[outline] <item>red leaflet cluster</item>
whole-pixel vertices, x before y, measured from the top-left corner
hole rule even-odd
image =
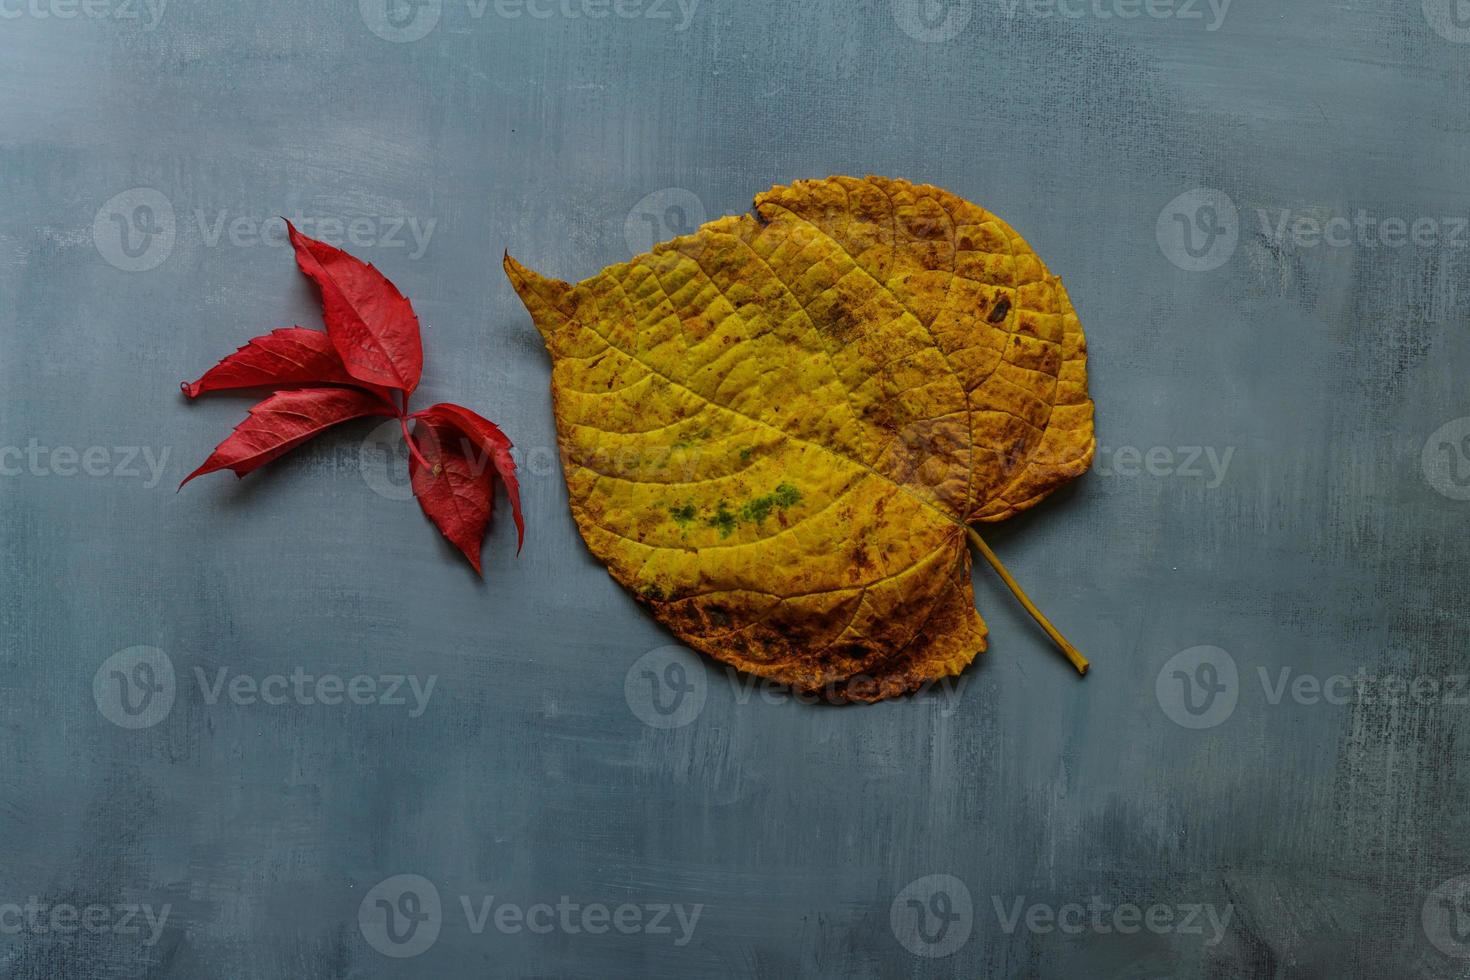
[[[325,243],[303,236],[286,222],[299,267],[320,289],[326,332],[290,326],[253,339],[182,390],[190,399],[209,391],[261,387],[275,388],[179,487],[198,476],[228,468],[240,477],[292,450],[328,427],[356,418],[378,416],[399,418],[409,449],[411,486],[425,514],[480,572],[480,547],[491,517],[496,474],[505,485],[517,530],[519,552],[524,530],[511,442],[495,424],[460,406],[443,403],[409,414],[408,401],[422,374],[423,354],[418,320],[407,297],[371,265]]]

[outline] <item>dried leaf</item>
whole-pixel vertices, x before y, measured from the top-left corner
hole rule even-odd
[[[342,384],[355,385],[362,384],[348,373],[328,335],[322,332],[296,326],[274,330],[269,334],[255,338],[221,361],[196,382],[181,384],[181,388],[191,399],[205,392],[267,386]],[[367,386],[386,399],[390,398],[388,392],[375,386]]]
[[[439,403],[417,414],[455,428],[471,441],[490,462],[506,488],[518,534],[518,553],[523,544],[524,528],[516,468],[511,452],[513,444],[495,424],[460,406],[446,403]]]
[[[326,331],[351,375],[358,380],[403,391],[407,396],[416,388],[422,372],[423,356],[418,320],[409,301],[374,267],[329,244],[301,235],[288,220],[287,229],[300,269],[320,287]]]
[[[1061,282],[1010,227],[978,206],[937,188],[878,178],[833,178],[774,188],[756,198],[755,215],[727,216],[575,285],[540,276],[506,256],[505,268],[552,353],[555,411],[573,514],[591,552],[687,644],[743,670],[838,699],[879,700],[961,671],[985,645],[986,629],[973,604],[967,536],[970,522],[1002,520],[1033,505],[1089,467],[1094,445],[1083,332]]]
[[[181,482],[180,487],[199,476],[222,469],[231,469],[240,477],[277,458],[329,427],[356,418],[371,416],[394,416],[394,409],[370,393],[346,388],[322,388],[280,392],[272,395],[252,408],[247,418],[220,444],[203,464]]]
[[[413,433],[419,453],[409,456],[411,485],[423,511],[450,542],[462,552],[477,572],[481,572],[481,545],[491,519],[494,473],[481,453],[473,451],[457,428],[429,418],[420,418]]]

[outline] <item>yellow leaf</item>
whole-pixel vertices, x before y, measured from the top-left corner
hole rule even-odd
[[[1083,332],[1062,284],[1007,224],[974,204],[934,187],[887,179],[835,177],[778,186],[756,197],[754,215],[727,216],[574,285],[541,276],[506,255],[505,268],[552,354],[555,414],[573,514],[589,548],[618,580],[686,643],[739,669],[840,700],[879,700],[959,672],[986,646],[986,627],[973,606],[967,525],[1002,520],[1035,504],[1090,465],[1094,447]]]

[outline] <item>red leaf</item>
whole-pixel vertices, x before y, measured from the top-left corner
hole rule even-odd
[[[180,488],[196,477],[222,469],[232,469],[239,478],[284,454],[330,426],[358,417],[397,415],[395,410],[367,392],[343,388],[324,388],[278,392],[251,408],[249,415],[214,451],[205,463],[182,481]]]
[[[361,385],[359,381],[348,373],[327,334],[297,326],[276,330],[266,335],[255,338],[221,361],[196,382],[182,384],[181,389],[193,399],[204,392],[264,386],[336,384]],[[386,390],[375,387],[375,393],[391,403],[391,396]]]
[[[376,268],[333,246],[302,235],[287,221],[288,231],[300,269],[320,287],[326,331],[349,372],[355,379],[411,393],[417,386],[422,372],[423,360],[419,323],[410,303]]]
[[[334,424],[365,416],[397,417],[407,439],[407,420],[418,420],[415,437],[409,440],[411,484],[424,513],[481,573],[481,546],[491,518],[496,474],[505,482],[517,529],[519,553],[525,535],[511,442],[496,425],[459,406],[444,403],[408,416],[408,401],[422,374],[423,356],[418,321],[410,303],[376,268],[336,248],[303,235],[286,222],[298,266],[320,289],[326,332],[288,327],[251,340],[196,381],[180,385],[190,399],[208,391],[266,386],[281,389],[252,408],[249,415],[179,487],[204,474],[228,468],[241,477],[287,452]]]
[[[478,459],[465,452],[465,437],[455,428],[432,419],[419,419],[415,431],[415,442],[427,466],[411,453],[409,464],[412,487],[423,511],[451,543],[461,550],[477,573],[481,574],[481,545],[491,518],[493,502],[493,472],[486,465],[482,456]]]
[[[524,531],[518,483],[514,460],[510,452],[512,443],[497,426],[478,415],[460,406],[441,402],[415,415],[440,420],[456,428],[471,440],[478,448],[489,456],[500,478],[505,484],[518,534],[518,554],[523,543]]]

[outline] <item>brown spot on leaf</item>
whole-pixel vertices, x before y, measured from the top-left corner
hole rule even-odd
[[[991,311],[986,321],[992,324],[998,324],[1004,320],[1010,311],[1011,303],[1009,297],[1003,296]]]

